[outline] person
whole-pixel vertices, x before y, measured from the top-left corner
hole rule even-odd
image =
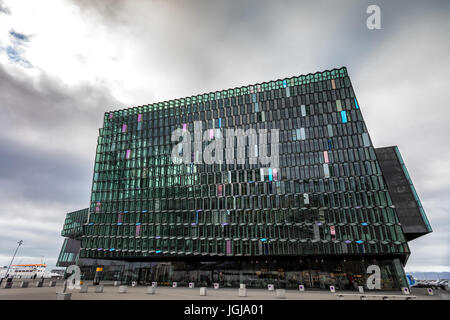
[[[353,286],[353,278],[351,274],[349,274],[348,277],[349,287],[352,288]]]

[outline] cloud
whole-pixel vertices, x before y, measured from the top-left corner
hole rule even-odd
[[[347,66],[365,120],[375,146],[398,145],[435,232],[410,243],[412,253],[407,266],[409,270],[450,266],[448,240],[450,179],[447,120],[450,115],[446,70],[450,70],[449,45],[450,22],[447,17],[450,7],[449,1],[377,1],[381,9],[382,30],[366,29],[366,8],[372,1],[284,1],[280,2],[268,1],[107,1],[68,0],[55,2],[23,3],[16,1],[7,2],[9,15],[0,15],[0,47],[4,48],[0,58],[0,99],[2,135],[0,141],[3,158],[0,162],[0,200],[7,208],[2,215],[9,219],[17,217],[0,235],[10,249],[22,234],[27,244],[33,242],[31,229],[20,230],[21,219],[28,216],[36,232],[60,241],[59,233],[65,212],[86,207],[89,198],[97,135],[105,111],[140,105],[323,70],[341,66]],[[55,258],[59,249],[54,243],[38,242],[47,256]],[[53,231],[43,229],[39,222],[43,215],[48,220]],[[19,66],[22,58],[34,66],[26,69]],[[24,248],[24,254],[32,256],[31,252]],[[7,7],[0,0],[0,10]],[[26,213],[19,205],[27,207]]]
[[[0,1],[0,14],[3,14],[1,13],[8,15],[12,14],[11,13],[11,12],[8,7],[7,7],[3,5],[3,1],[1,0]]]
[[[2,206],[2,212],[0,216],[0,256],[8,256],[20,239],[25,240],[19,256],[25,255],[40,260],[41,254],[53,261],[57,257],[62,241],[60,234],[66,213],[88,206],[98,130],[101,125],[104,111],[115,105],[122,104],[113,98],[107,89],[100,86],[93,87],[85,84],[75,87],[67,87],[44,73],[35,79],[25,76],[22,70],[10,66],[6,68],[0,65],[0,97],[2,114],[0,125],[4,133],[0,138],[0,148],[2,156],[0,160],[0,202]],[[0,258],[0,265],[8,263]]]

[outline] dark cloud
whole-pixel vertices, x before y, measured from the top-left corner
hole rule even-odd
[[[96,139],[102,122],[104,112],[121,104],[111,96],[106,88],[86,85],[75,87],[66,87],[57,80],[43,74],[39,78],[36,85],[32,80],[11,74],[0,65],[0,97],[2,114],[0,124],[4,133],[0,138],[0,203],[2,203],[2,213],[0,217],[0,228],[1,240],[0,257],[10,255],[18,240],[23,239],[24,244],[19,255],[34,257],[45,256],[50,259],[56,259],[62,240],[60,232],[66,213],[88,206],[95,154]]]

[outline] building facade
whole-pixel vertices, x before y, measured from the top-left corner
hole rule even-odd
[[[72,212],[66,214],[66,217],[61,234],[64,238],[64,240],[56,265],[58,267],[67,267],[74,264],[77,264],[79,258],[79,254],[81,245],[81,238],[83,234],[83,225],[87,222],[88,216],[89,208],[82,209]]]
[[[356,289],[359,284],[365,286],[373,264],[379,268],[382,291],[408,286],[403,268],[410,254],[406,234],[415,233],[415,237],[431,232],[431,228],[409,230],[409,223],[428,222],[416,193],[409,205],[420,209],[402,210],[402,215],[416,217],[400,219],[396,204],[401,204],[402,197],[393,198],[390,183],[382,169],[379,152],[373,146],[345,67],[332,70],[105,113],[103,128],[99,132],[89,212],[81,238],[80,261],[88,261],[83,268],[86,278],[93,277],[93,268],[106,262],[116,264],[111,273],[105,268],[104,277],[144,283],[155,281],[169,285],[174,281],[181,285],[191,282],[206,285],[217,282],[223,286],[237,286],[244,282],[250,287],[264,287],[270,282],[279,287],[295,288],[299,285],[325,288],[333,284],[342,289]],[[409,179],[397,179],[397,183],[407,183],[410,191],[413,182]],[[401,168],[404,164],[397,161],[393,165]]]

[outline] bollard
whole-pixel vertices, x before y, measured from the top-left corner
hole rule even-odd
[[[80,293],[87,293],[88,291],[88,286],[87,284],[83,284],[80,289]]]
[[[49,282],[49,287],[55,287],[56,285],[56,281],[53,281],[53,280]]]
[[[119,286],[119,281],[114,281],[114,287],[115,287]]]
[[[156,282],[152,282],[152,286],[156,288],[157,288],[158,283]]]
[[[28,281],[22,281],[19,286],[21,288],[27,288],[28,286]]]
[[[214,289],[219,289],[219,283],[214,283]]]
[[[402,293],[406,295],[409,295],[410,293],[409,288],[407,287],[402,287]]]
[[[189,288],[191,288],[191,289],[195,287],[194,283],[193,282],[189,282]]]
[[[127,293],[127,286],[125,285],[121,285],[120,287],[119,285],[119,291],[117,292],[122,293]]]
[[[206,296],[207,294],[207,288],[205,287],[201,287],[200,290],[200,296]]]
[[[58,293],[57,291],[56,296],[56,300],[71,300],[71,293]]]
[[[360,293],[364,293],[364,287],[362,286],[358,286],[359,292]]]
[[[99,285],[95,287],[95,293],[103,293],[104,286],[103,285]]]
[[[286,298],[286,294],[285,289],[277,289],[276,292],[276,297],[281,299],[285,299]]]
[[[43,281],[37,281],[36,283],[36,287],[42,287],[43,285]]]
[[[268,290],[270,291],[274,291],[274,285],[272,284],[268,284]]]
[[[172,285],[173,288],[177,288],[177,282],[173,282]]]
[[[147,289],[147,294],[155,294],[156,292],[156,288],[153,286],[148,286]]]
[[[240,297],[247,297],[247,289],[244,287],[245,288],[241,288],[243,287],[239,288],[238,295]]]
[[[243,288],[241,289],[246,288],[246,285],[241,283],[240,286],[240,288]]]
[[[303,292],[304,290],[305,292],[305,288],[303,284],[299,285],[299,291]]]
[[[335,286],[331,286],[333,285],[329,286],[330,292],[335,293]]]
[[[137,282],[136,281],[132,281],[131,285],[132,283],[132,287],[136,287],[137,286]]]

